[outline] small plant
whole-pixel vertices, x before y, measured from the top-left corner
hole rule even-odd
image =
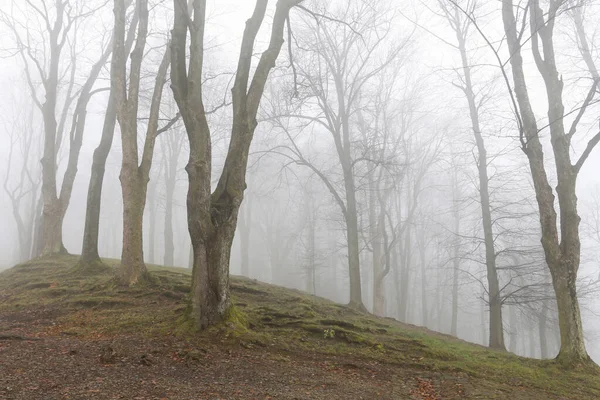
[[[325,329],[324,332],[324,338],[327,339],[331,339],[335,337],[335,330],[333,329]]]

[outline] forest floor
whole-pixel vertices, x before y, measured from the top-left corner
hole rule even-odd
[[[198,334],[193,332],[184,318],[190,271],[176,268],[149,267],[156,282],[142,287],[122,288],[115,285],[111,268],[91,275],[75,269],[77,257],[65,256],[60,258],[31,261],[0,273],[0,399],[12,400],[97,399],[167,399],[171,400],[256,399],[544,399],[600,399],[600,372],[581,369],[568,372],[552,361],[534,360],[494,351],[391,319],[374,317],[308,294],[237,277],[232,277],[232,289],[236,310],[234,321]]]

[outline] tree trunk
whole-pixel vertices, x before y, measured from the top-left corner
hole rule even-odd
[[[120,278],[122,283],[131,286],[137,284],[140,279],[145,279],[147,275],[147,270],[144,262],[143,249],[143,215],[145,203],[145,192],[142,188],[137,175],[137,167],[132,171],[123,168],[120,178],[122,183],[123,205],[123,245],[121,259],[121,274]],[[133,176],[129,174],[133,171]]]
[[[177,148],[174,148],[172,143],[168,159],[165,160],[164,168],[165,188],[165,208],[164,231],[164,266],[174,266],[174,256],[175,250],[173,228],[173,220],[174,198],[177,169],[177,164],[179,152]]]
[[[109,98],[100,142],[93,154],[93,159],[87,197],[87,201],[85,223],[82,248],[81,262],[86,265],[101,261],[98,248],[99,237],[100,215],[102,195],[103,182],[106,166],[106,162],[112,145],[116,123],[116,106],[115,97],[112,89]]]
[[[509,306],[509,319],[510,331],[509,336],[510,338],[509,351],[514,354],[517,354],[517,344],[518,338],[517,331],[518,333],[517,324],[517,318],[514,306]]]
[[[407,318],[408,310],[408,304],[410,292],[410,272],[412,257],[411,247],[412,245],[411,236],[412,228],[411,226],[407,226],[404,231],[405,235],[405,242],[403,248],[401,273],[400,282],[400,320],[403,322],[408,322]]]
[[[548,304],[548,300],[544,300],[542,303],[542,308],[539,319],[538,324],[538,331],[540,343],[540,355],[541,359],[547,359],[549,358],[547,334],[547,324]]]
[[[344,169],[344,181],[346,189],[346,205],[347,205],[345,217],[347,236],[348,249],[347,247],[350,287],[350,297],[349,306],[358,310],[367,311],[362,301],[361,275],[360,264],[360,252],[357,214],[356,193],[354,185],[354,178],[351,170],[351,166],[347,165]]]
[[[252,220],[251,216],[252,210],[252,197],[249,196],[246,200],[241,211],[239,221],[241,261],[241,274],[246,277],[250,277],[250,236]]]
[[[589,361],[589,357],[585,348],[584,338],[579,305],[576,292],[576,274],[571,272],[573,269],[572,265],[561,265],[551,268],[555,271],[553,274],[553,283],[556,294],[560,332],[560,341],[561,347],[558,355],[558,359],[565,359],[577,362],[585,362]]]
[[[421,294],[422,326],[427,327],[429,325],[427,293],[427,273],[426,254],[427,248],[424,237],[425,233],[424,229],[420,229],[418,243],[421,268]]]
[[[198,328],[203,329],[220,322],[227,317],[231,307],[229,284],[229,264],[231,248],[236,224],[231,225],[231,222],[225,222],[209,239],[205,244],[199,241],[195,241],[194,254],[194,268],[192,274],[192,286],[191,290],[192,300],[192,315]]]

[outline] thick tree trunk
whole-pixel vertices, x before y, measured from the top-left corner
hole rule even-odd
[[[64,210],[59,199],[55,198],[44,201],[43,216],[43,246],[42,255],[45,256],[55,254],[66,254],[67,252],[63,245],[62,234],[62,223],[64,216]]]
[[[557,358],[566,360],[570,363],[585,363],[590,360],[585,347],[584,338],[579,305],[576,292],[576,275],[567,271],[572,270],[572,266],[564,265],[553,267],[560,272],[554,274],[553,283],[556,294],[560,332],[560,341],[561,347]]]
[[[139,280],[147,278],[147,270],[144,262],[143,247],[143,217],[145,202],[145,191],[141,188],[141,184],[137,176],[137,167],[133,170],[134,176],[128,175],[128,170],[122,170],[121,176],[123,199],[123,248],[122,248],[120,277],[121,283],[131,286],[137,284]]]
[[[220,322],[227,317],[232,305],[229,288],[229,264],[231,248],[233,240],[235,223],[227,222],[216,230],[206,243],[195,241],[194,254],[194,268],[192,274],[192,286],[191,290],[192,300],[192,317],[200,330]]]

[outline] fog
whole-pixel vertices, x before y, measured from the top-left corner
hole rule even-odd
[[[265,87],[249,156],[245,190],[231,252],[230,273],[305,291],[342,303],[351,303],[352,271],[359,273],[360,299],[368,311],[486,345],[490,345],[490,281],[482,211],[481,148],[474,131],[479,133],[485,150],[493,258],[499,293],[504,345],[511,352],[534,358],[555,358],[561,346],[556,299],[541,240],[540,215],[532,173],[519,136],[519,116],[515,112],[513,69],[502,20],[501,2],[464,2],[400,0],[339,0],[334,2],[306,1],[304,7],[314,13],[292,8],[289,33]],[[47,34],[34,7],[45,2],[0,0],[0,171],[0,270],[35,257],[35,222],[41,214],[42,166],[45,121],[35,101],[44,102],[45,92],[33,58],[48,63]],[[181,118],[156,138],[143,218],[143,246],[145,263],[192,268],[193,260],[186,205],[189,178],[185,170],[190,147]],[[232,129],[232,89],[245,21],[252,13],[254,2],[244,0],[208,1],[203,76],[203,96],[211,133],[213,190],[222,174]],[[64,108],[65,100],[83,86],[102,50],[108,46],[113,27],[112,2],[73,1],[86,16],[70,32],[61,62],[57,114],[66,120],[57,160],[56,178],[60,189],[69,160],[71,125],[77,99]],[[563,83],[564,126],[578,125],[569,145],[574,165],[598,131],[598,92],[583,54],[573,11],[565,10],[556,15],[554,38],[557,68]],[[600,362],[598,286],[600,275],[600,149],[592,150],[576,178],[582,263],[576,276],[587,351],[596,362]],[[108,60],[100,71],[87,111],[76,175],[62,227],[64,248],[71,254],[81,254],[94,149],[100,144],[109,95],[111,72]],[[98,248],[101,257],[120,259],[123,251],[123,201],[121,185],[122,147],[118,123],[103,181]],[[147,46],[142,65],[138,138],[140,158],[143,150],[156,74],[172,27],[173,2],[151,1]],[[552,149],[546,87],[533,56],[527,30],[522,48],[524,71],[551,189],[559,184]],[[600,4],[587,0],[581,8],[592,61],[600,66],[597,29],[600,23]],[[168,74],[158,120],[162,128],[179,112]],[[275,4],[270,4],[257,40],[253,68],[268,43]],[[464,30],[464,60],[455,33],[456,24]],[[352,245],[358,245],[357,260],[352,257]],[[78,62],[72,74],[71,53]],[[55,1],[46,1],[52,15]],[[18,223],[27,228],[22,239]]]

